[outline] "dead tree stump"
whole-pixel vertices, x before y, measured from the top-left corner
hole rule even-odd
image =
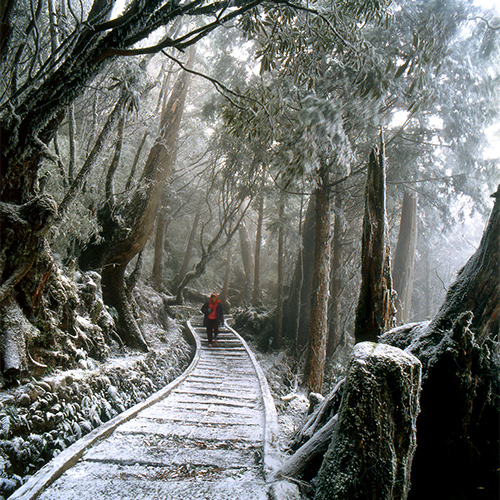
[[[416,445],[416,420],[419,409],[419,399],[421,376],[421,364],[417,358],[397,348],[390,346],[368,342],[363,342],[356,345],[351,359],[345,384],[342,405],[339,412],[337,428],[318,475],[315,500],[376,499],[406,499],[409,490],[411,465]]]
[[[411,499],[430,498],[473,499],[499,499],[499,473],[498,469],[500,444],[499,421],[500,369],[498,348],[500,325],[500,187],[493,196],[496,200],[479,247],[459,273],[436,317],[429,323],[407,325],[385,333],[381,338],[382,342],[401,348],[417,357],[423,365],[421,404],[421,413],[418,420],[417,450],[413,461]]]

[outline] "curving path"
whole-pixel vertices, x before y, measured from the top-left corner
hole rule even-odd
[[[118,499],[181,500],[265,500],[269,491],[266,480],[277,463],[275,444],[277,437],[276,413],[266,380],[254,356],[238,333],[225,324],[219,335],[219,347],[208,348],[202,325],[188,323],[196,348],[194,359],[183,375],[144,402],[118,416],[86,436],[62,453],[38,472],[32,479],[12,495],[9,499],[78,500]]]

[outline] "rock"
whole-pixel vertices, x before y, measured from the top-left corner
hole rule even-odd
[[[49,383],[48,383],[44,381],[39,381],[37,382],[37,386],[38,386],[46,392],[51,392],[52,390],[52,388]]]
[[[49,412],[47,412],[45,416],[46,424],[47,429],[50,430],[54,429],[56,424],[56,417],[53,413]]]
[[[268,495],[269,500],[300,500],[301,496],[300,491],[297,485],[289,481],[284,480],[280,480],[271,484]]]
[[[18,396],[17,403],[19,406],[26,407],[30,406],[31,402],[31,400],[30,396],[26,393],[23,393]]]
[[[392,346],[362,341],[355,346],[348,370],[341,407],[339,411],[337,428],[318,474],[315,500],[340,500],[360,498],[405,499],[409,492],[411,465],[416,446],[416,421],[419,410],[419,398],[421,383],[421,363],[416,357]]]
[[[323,395],[316,393],[313,392],[309,394],[309,401],[310,405],[309,407],[308,414],[311,414],[319,404],[320,404],[326,399]]]
[[[13,395],[9,394],[4,394],[0,395],[0,407],[5,405],[5,406],[14,404],[15,402],[15,398]]]

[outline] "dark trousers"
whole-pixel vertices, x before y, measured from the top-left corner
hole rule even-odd
[[[207,319],[207,331],[208,343],[211,344],[213,339],[217,339],[216,338],[218,334],[218,320],[216,319]]]

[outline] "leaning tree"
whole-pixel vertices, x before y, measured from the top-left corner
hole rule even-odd
[[[0,304],[3,318],[13,312],[34,322],[40,309],[40,298],[45,292],[57,267],[50,255],[46,235],[56,217],[58,206],[52,197],[44,194],[40,174],[45,163],[59,161],[50,146],[70,106],[108,65],[121,56],[158,53],[167,49],[185,50],[220,26],[259,6],[264,0],[255,0],[236,4],[230,1],[180,3],[168,0],[132,0],[122,13],[115,13],[116,1],[95,0],[88,9],[84,2],[76,10],[71,2],[49,3],[50,12],[46,12],[44,2],[33,3],[22,0],[3,2],[0,11],[0,61],[1,67],[0,94],[0,239],[2,246],[0,253]],[[182,19],[196,19],[197,23],[183,23],[183,29],[173,33],[166,29]],[[84,184],[76,177],[68,190],[72,200]],[[19,368],[23,368],[24,339],[19,344]],[[160,35],[152,46],[145,42],[152,32]]]

